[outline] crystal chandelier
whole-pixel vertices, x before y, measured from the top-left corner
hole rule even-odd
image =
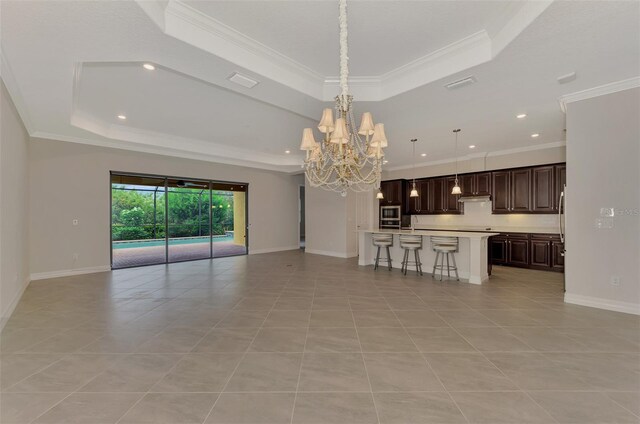
[[[306,151],[306,158],[304,162],[305,175],[312,187],[319,187],[331,191],[340,192],[342,196],[346,196],[348,190],[359,191],[367,191],[374,187],[380,189],[381,171],[384,154],[383,150],[388,144],[382,123],[374,124],[372,116],[368,111],[362,115],[360,126],[357,131],[352,106],[353,97],[349,94],[348,77],[347,13],[346,0],[339,0],[340,56],[340,82],[341,94],[335,97],[335,108],[336,120],[333,119],[333,109],[324,109],[318,128],[324,135],[323,141],[317,143],[311,128],[304,128],[300,149]]]

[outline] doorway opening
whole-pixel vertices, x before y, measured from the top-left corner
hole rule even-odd
[[[111,172],[111,265],[113,269],[247,254],[248,239],[247,234],[247,195],[248,185],[244,183],[230,183],[196,179],[117,173]]]

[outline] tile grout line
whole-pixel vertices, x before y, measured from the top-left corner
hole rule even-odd
[[[417,350],[418,353],[429,368],[440,384],[445,392],[451,400],[467,423],[470,423],[470,421],[466,416],[447,388],[444,384],[427,359],[424,354],[419,348],[407,330],[403,323],[398,317],[396,312],[387,301],[387,305],[388,304],[392,312],[400,324],[405,333]],[[444,322],[451,327],[450,324],[443,319]],[[422,302],[422,300],[418,295],[418,297]],[[439,315],[436,313],[437,317]],[[472,344],[471,346],[475,348]],[[424,304],[428,307],[428,305]]]
[[[378,408],[375,398],[368,370],[366,365],[366,361],[364,357],[364,350],[360,338],[357,324],[355,318],[354,312],[351,304],[351,300],[347,294],[349,306],[349,310],[351,314],[356,334],[360,348],[360,353],[363,363],[370,391],[370,393],[374,407],[378,424],[381,424],[380,418],[380,414]]]
[[[290,420],[290,424],[293,424],[295,413],[295,407],[299,391],[299,388],[306,350],[306,346],[308,338],[310,327],[311,319],[313,311],[313,306],[315,299],[315,293],[317,289],[317,274],[314,280],[314,291],[312,297],[311,307],[309,309],[309,317],[305,336],[305,340],[303,346],[302,353],[296,386]]]
[[[226,388],[231,380],[235,374],[240,365],[249,352],[250,349],[258,335],[264,327],[266,321],[273,311],[277,302],[281,296],[281,292],[276,298],[264,319],[263,320],[258,330],[252,339],[251,342],[241,356],[233,370],[230,374],[209,411],[202,422],[202,424],[206,423],[223,394]],[[258,286],[262,284],[261,282]],[[255,288],[251,291],[255,290]]]

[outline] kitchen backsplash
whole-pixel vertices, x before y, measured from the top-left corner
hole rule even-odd
[[[471,226],[496,227],[521,227],[544,228],[556,229],[558,225],[558,215],[554,214],[491,214],[491,201],[487,202],[468,202],[464,204],[464,214],[460,215],[417,215],[417,222],[414,221],[416,225],[440,225],[444,226],[448,225]]]

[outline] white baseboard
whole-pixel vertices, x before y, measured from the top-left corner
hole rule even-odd
[[[13,313],[29,284],[29,281],[26,281],[23,285],[21,289],[16,295],[7,309],[0,317],[0,332],[1,332]]]
[[[287,246],[285,247],[268,248],[262,249],[250,249],[249,252],[250,255],[256,254],[271,253],[284,251],[297,250],[301,248],[298,246]]]
[[[320,255],[333,257],[344,258],[349,258],[357,256],[357,253],[353,252],[344,253],[331,251],[320,250],[305,248],[305,253],[315,254]]]
[[[568,293],[565,293],[564,298],[564,302],[567,303],[591,307],[613,311],[638,315],[640,315],[640,304],[628,302],[618,301],[588,296],[577,295]]]
[[[34,273],[30,275],[30,281],[38,280],[71,276],[78,275],[101,272],[107,272],[111,270],[110,266],[98,266],[94,267],[90,267],[64,270],[45,272],[39,273]]]

